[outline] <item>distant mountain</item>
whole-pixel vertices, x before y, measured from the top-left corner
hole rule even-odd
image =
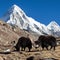
[[[41,23],[36,21],[36,20],[32,18],[27,16],[21,8],[16,5],[13,5],[7,12],[3,17],[2,19],[6,21],[8,21],[6,22],[12,25],[16,25],[21,29],[23,29],[36,34],[43,35],[43,34],[47,35],[47,34],[56,36],[60,36],[60,26],[54,21],[53,21],[47,26],[45,26],[45,25]]]
[[[48,24],[47,28],[48,28],[52,35],[56,36],[60,36],[60,27],[55,21],[51,21],[53,22],[50,22],[50,24]]]

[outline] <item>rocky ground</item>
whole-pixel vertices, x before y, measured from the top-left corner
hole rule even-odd
[[[22,36],[28,37],[27,36],[29,35],[30,38],[33,43],[36,39],[37,41],[38,36],[36,35],[34,35],[24,30],[19,29],[19,27],[15,26],[9,26],[11,25],[4,23],[6,22],[0,21],[0,60],[55,60],[53,59],[58,60],[60,60],[60,46],[57,46],[55,51],[51,50],[52,51],[48,51],[46,50],[42,51],[41,48],[36,49],[33,47],[31,51],[32,52],[28,52],[28,51],[27,47],[25,51],[19,51],[21,52],[12,51],[16,48],[13,48],[13,46],[14,44],[10,42],[15,41],[16,41],[17,44],[18,39]],[[10,49],[11,50],[11,54],[10,52],[6,53],[3,51],[7,51],[5,50]],[[59,39],[60,39],[60,38],[59,37]],[[10,50],[8,50],[8,51],[9,51]]]
[[[0,60],[44,60],[42,59],[47,60],[52,60],[57,59],[55,60],[60,60],[60,46],[56,47],[56,49],[54,52],[53,50],[49,51],[46,50],[42,51],[41,48],[35,49],[36,48],[32,48],[31,52],[28,52],[28,51],[27,47],[25,51],[16,52],[16,51],[9,53],[1,53],[2,52],[4,51],[0,50],[0,56]],[[7,47],[3,48],[6,49],[6,48]]]

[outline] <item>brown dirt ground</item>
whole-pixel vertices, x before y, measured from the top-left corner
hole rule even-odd
[[[54,58],[58,60],[60,60],[60,46],[56,47],[56,48],[55,52],[54,50],[49,51],[45,50],[42,51],[41,48],[36,49],[33,47],[31,51],[32,52],[28,52],[28,51],[27,47],[25,51],[15,52],[17,51],[15,51],[8,54],[4,54],[0,53],[0,60],[25,60],[29,57],[33,56],[34,58],[34,60],[37,60],[45,58]],[[6,49],[6,47],[4,47],[1,49],[0,47],[0,52],[4,50],[3,49]],[[2,47],[2,46],[1,45],[1,47]]]

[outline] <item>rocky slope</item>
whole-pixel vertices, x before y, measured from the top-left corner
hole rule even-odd
[[[19,37],[20,38],[22,36],[28,37],[26,36],[30,35],[28,36],[33,40],[35,40],[35,37],[30,33],[24,30],[22,30],[17,26],[12,26],[3,21],[0,20],[0,42],[1,44],[5,44],[9,42],[7,41],[11,42],[12,41],[17,41]]]

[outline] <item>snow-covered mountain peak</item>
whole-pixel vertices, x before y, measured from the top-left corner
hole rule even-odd
[[[22,20],[20,21],[27,20],[26,15],[22,9],[18,6],[14,4],[7,12],[2,18],[4,18],[2,19],[8,22],[6,23],[16,24],[18,20],[20,20],[18,21]]]
[[[23,14],[25,15],[24,11],[18,6],[14,4],[8,11],[9,13],[11,11],[15,13],[15,11],[18,15],[18,13]]]
[[[3,20],[8,21],[6,22],[12,25],[17,25],[17,26],[21,28],[19,29],[22,29],[33,32],[34,34],[34,32],[38,34],[42,34],[40,31],[40,26],[39,28],[40,24],[40,23],[36,21],[32,18],[27,16],[22,9],[17,6],[18,5],[13,5],[7,12],[3,17]]]
[[[53,28],[57,29],[55,28],[60,28],[60,27],[55,21],[51,21],[50,24],[49,23],[47,27],[53,29],[51,28],[55,29]]]
[[[15,3],[12,7],[18,7]]]
[[[59,26],[55,21],[51,21],[49,25],[47,26]]]
[[[60,31],[60,27],[55,21],[51,21],[49,25],[47,27],[50,31],[57,32],[59,32]]]
[[[43,24],[39,22],[38,22],[34,19],[26,15],[24,11],[18,6],[14,4],[7,12],[3,17],[3,20],[8,21],[6,22],[12,25],[17,25],[17,26],[21,28],[19,29],[23,29],[26,30],[30,32],[36,33],[40,35],[43,34],[50,34],[51,36],[51,31],[54,32],[59,31],[60,33],[60,28],[58,24],[54,21],[53,21],[47,26],[46,26]],[[60,36],[59,33],[58,35]],[[55,31],[52,31],[53,30]]]

